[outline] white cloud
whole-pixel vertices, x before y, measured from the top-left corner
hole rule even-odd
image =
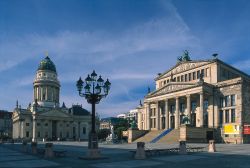
[[[43,54],[45,50],[48,50],[50,56],[57,66],[60,81],[63,83],[72,83],[73,86],[80,75],[86,76],[89,71],[97,68],[104,78],[109,77],[112,83],[112,87],[111,96],[124,95],[129,101],[114,103],[114,100],[110,99],[108,104],[100,105],[103,115],[111,115],[126,111],[135,107],[138,103],[131,92],[132,89],[142,85],[149,86],[148,81],[151,80],[153,84],[154,74],[164,71],[176,62],[176,57],[179,56],[184,49],[197,49],[201,47],[198,39],[192,35],[188,27],[171,4],[167,3],[166,8],[168,15],[161,18],[153,19],[122,31],[118,34],[112,34],[112,32],[84,32],[62,31],[54,35],[49,35],[31,34],[25,37],[1,43],[0,48],[1,59],[0,64],[0,72],[12,68],[37,55],[39,56]],[[60,99],[70,105],[75,102],[79,102],[79,98],[75,96],[65,95],[63,91]],[[32,84],[35,74],[30,74],[30,76],[23,76],[19,82],[20,86]]]

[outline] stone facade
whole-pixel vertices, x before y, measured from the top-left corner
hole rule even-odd
[[[46,139],[53,140],[63,140],[72,139],[70,140],[88,139],[88,134],[91,128],[91,117],[90,113],[79,105],[74,105],[73,104],[71,108],[67,108],[64,103],[59,107],[60,88],[60,84],[57,78],[57,74],[56,69],[54,64],[48,56],[40,62],[33,85],[34,95],[33,103],[24,109],[18,106],[18,101],[12,117],[13,123],[13,139],[25,139],[34,141]]]
[[[243,124],[250,124],[250,76],[216,58],[209,60],[201,60],[195,61],[187,60],[178,62],[173,68],[161,74],[155,78],[156,84],[156,90],[147,94],[144,100],[143,106],[139,108],[138,119],[138,128],[141,130],[160,130],[172,128],[179,129],[181,124],[187,123],[194,128],[204,128],[204,132],[208,128],[212,128],[214,132],[213,135],[208,135],[207,139],[212,138],[218,141],[243,143],[248,141],[250,135],[243,135]]]

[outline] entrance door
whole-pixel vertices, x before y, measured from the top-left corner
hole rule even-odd
[[[212,140],[214,139],[213,135],[213,131],[207,131],[207,141]]]
[[[161,121],[162,124],[162,127],[160,128],[165,129],[165,117],[160,118],[162,119],[162,123]]]
[[[170,116],[170,126],[173,130],[175,127],[175,117],[174,116]]]
[[[196,127],[196,113],[191,113],[191,118],[190,122],[191,126]]]
[[[57,121],[53,120],[52,123],[52,140],[56,140],[57,138]]]
[[[204,127],[208,127],[208,114],[207,111],[204,115]]]

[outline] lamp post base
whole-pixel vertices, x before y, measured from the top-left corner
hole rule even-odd
[[[95,132],[91,132],[89,135],[88,148],[87,155],[83,157],[79,157],[80,159],[89,160],[104,159],[108,157],[105,157],[101,156],[101,153],[99,149],[98,148],[98,138],[96,133]]]

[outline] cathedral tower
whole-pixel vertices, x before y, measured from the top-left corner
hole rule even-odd
[[[33,103],[34,101],[34,104],[36,99],[38,104],[39,105],[43,107],[57,107],[60,105],[59,104],[60,83],[57,78],[57,74],[55,64],[51,61],[49,57],[47,56],[46,58],[41,61],[37,70],[35,79],[33,83],[34,97]]]

